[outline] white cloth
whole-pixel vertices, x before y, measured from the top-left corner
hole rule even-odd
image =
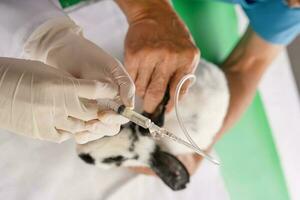
[[[300,179],[300,159],[299,155],[300,149],[300,103],[299,94],[297,91],[297,87],[292,72],[287,53],[285,50],[273,63],[263,78],[259,88],[262,99],[264,103],[264,107],[271,127],[272,129],[273,137],[277,150],[283,172],[290,196],[291,199],[296,200],[300,199],[299,181]]]
[[[65,16],[62,10],[58,9],[52,1],[48,0],[0,0],[0,31],[1,35],[0,40],[0,56],[13,57],[20,57],[22,52],[22,48],[24,43],[27,38],[32,32],[36,28],[44,22],[51,18],[61,16]]]
[[[121,169],[117,169],[110,172],[100,170],[94,166],[88,165],[78,158],[75,148],[75,145],[71,140],[61,144],[52,143],[26,138],[2,131],[0,134],[0,156],[1,160],[0,165],[0,195],[1,199],[12,200],[54,200],[63,200],[70,199],[74,200],[93,199],[103,199],[102,197],[115,188],[117,188],[135,175],[130,173],[126,173]]]
[[[204,162],[192,179],[186,190],[177,192],[173,192],[161,182],[158,178],[141,175],[135,175],[124,169],[118,169],[110,171],[104,171],[84,163],[76,156],[74,144],[70,141],[59,145],[36,140],[32,140],[2,131],[0,135],[0,195],[1,199],[13,200],[49,200],[63,200],[67,199],[78,200],[86,199],[95,200],[100,200],[104,199],[115,200],[123,199],[134,200],[158,199],[171,200],[181,199],[196,200],[202,199],[209,200],[224,200],[229,199],[226,189],[224,188],[223,181],[218,168],[208,163]],[[75,12],[71,13],[71,17],[84,29],[86,37],[91,40],[121,60],[123,51],[123,44],[127,26],[125,18],[113,1],[104,1],[89,6]]]

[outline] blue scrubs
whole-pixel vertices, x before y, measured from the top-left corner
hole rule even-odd
[[[250,24],[253,30],[264,39],[269,42],[275,44],[281,44],[285,45],[291,42],[300,32],[300,8],[291,8],[287,6],[285,0],[220,0],[222,1],[241,5],[243,9],[249,18]]]

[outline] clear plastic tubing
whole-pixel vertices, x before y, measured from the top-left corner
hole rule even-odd
[[[189,142],[189,143],[175,136],[178,142],[185,145],[192,149],[197,153],[205,158],[215,164],[220,165],[220,162],[218,161],[208,154],[198,146],[194,140],[193,140],[188,132],[188,131],[183,122],[183,120],[179,112],[178,105],[180,93],[181,89],[185,82],[191,79],[192,81],[191,86],[196,80],[196,76],[193,74],[188,74],[183,77],[177,85],[176,87],[175,94],[175,111],[177,119],[178,122],[182,131]],[[175,141],[175,137],[173,140]]]

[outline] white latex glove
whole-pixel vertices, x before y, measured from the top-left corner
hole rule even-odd
[[[127,106],[132,107],[134,106],[134,99],[135,89],[133,81],[131,79],[120,62],[111,56],[93,43],[83,37],[81,32],[81,28],[76,25],[69,17],[61,17],[56,19],[50,20],[42,25],[31,34],[25,46],[25,50],[26,56],[32,59],[36,59],[44,62],[48,64],[67,71],[75,77],[80,78],[94,80],[111,84],[118,88],[119,99]],[[111,111],[105,111],[98,115],[100,121],[101,121],[107,125],[117,126],[125,122],[123,117]],[[84,137],[77,136],[77,142],[82,143],[100,138],[94,135],[99,132],[103,132],[103,130],[97,129],[94,134],[88,135],[84,135]]]
[[[117,94],[117,90],[113,88],[108,84],[93,80],[78,79],[63,71],[36,61],[25,60],[9,58],[0,58],[0,127],[7,130],[30,137],[57,142],[63,141],[71,137],[72,133],[83,134],[87,134],[100,126],[105,131],[107,135],[115,134],[119,131],[119,127],[107,127],[97,120],[98,116],[98,107],[95,101],[98,98],[115,98]]]

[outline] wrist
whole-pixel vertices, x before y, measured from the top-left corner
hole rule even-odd
[[[51,50],[55,48],[63,45],[68,40],[62,39],[68,37],[69,34],[76,35],[81,35],[81,28],[74,23],[70,18],[66,17],[61,17],[59,18],[51,19],[38,27],[29,37],[24,46],[24,53],[26,58],[42,61],[42,62],[46,62],[48,54]]]
[[[115,0],[116,2],[124,13],[126,17],[129,24],[135,23],[140,20],[151,18],[155,18],[160,15],[172,16],[176,16],[175,11],[174,13],[173,9],[168,0]]]

